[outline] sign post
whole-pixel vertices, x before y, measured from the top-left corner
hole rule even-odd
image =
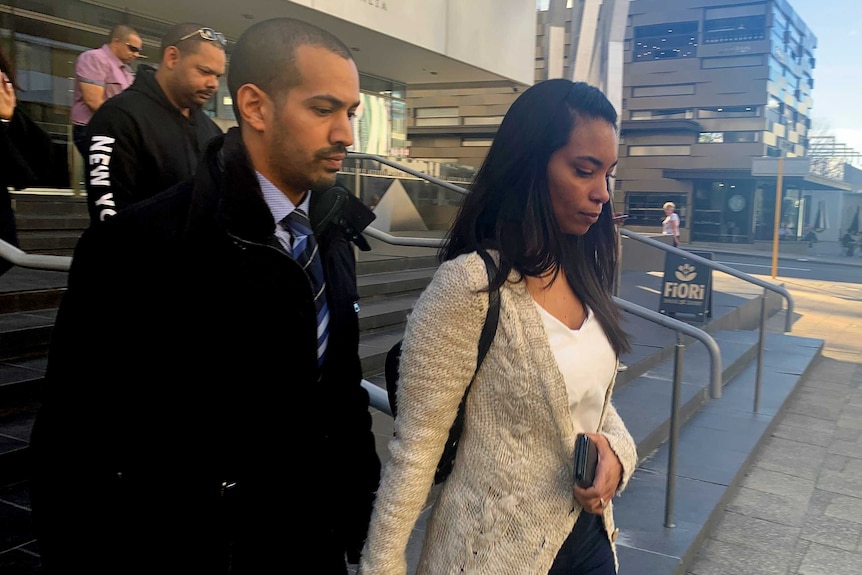
[[[691,260],[683,256],[668,252],[665,257],[665,265],[660,297],[659,312],[674,317],[678,314],[693,316],[696,321],[703,322],[712,317],[712,268]],[[713,259],[713,254],[709,252],[692,252],[691,253],[706,259]]]

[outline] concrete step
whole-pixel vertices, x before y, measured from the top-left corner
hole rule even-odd
[[[21,249],[28,253],[71,256],[80,236],[89,224],[89,217],[86,204],[86,199],[83,195],[61,194],[43,194],[27,192],[13,192],[12,196],[20,245]]]
[[[56,308],[0,314],[0,360],[13,360],[19,358],[36,357],[46,354],[56,316]]]
[[[665,442],[645,458],[635,473],[626,491],[615,502],[615,521],[621,530],[617,543],[620,561],[620,575],[684,575],[696,556],[700,545],[721,518],[726,503],[736,491],[762,441],[767,438],[786,401],[819,358],[823,347],[823,340],[780,334],[768,334],[762,368],[759,410],[754,412],[754,388],[757,375],[756,362],[751,362],[723,388],[722,398],[705,402],[682,428],[678,438],[675,470],[672,475],[673,492],[671,512],[667,515],[669,443]],[[617,406],[626,423],[635,419],[635,414],[650,410],[648,406]],[[662,401],[654,403],[658,410]]]
[[[408,269],[396,271],[373,273],[366,273],[357,277],[357,285],[361,301],[368,301],[372,299],[408,293],[420,293],[428,284],[436,271],[436,267],[421,267],[423,268]]]

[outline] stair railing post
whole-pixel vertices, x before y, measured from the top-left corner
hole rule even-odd
[[[675,527],[673,520],[673,515],[677,454],[679,431],[679,410],[681,391],[682,370],[684,350],[681,332],[676,331],[677,342],[675,346],[674,369],[672,393],[672,399],[669,438],[666,497],[665,516],[664,526],[670,528]]]
[[[759,336],[756,366],[756,374],[754,396],[754,403],[753,410],[755,413],[759,412],[760,397],[762,376],[763,356],[765,345],[766,321],[766,290],[764,290],[760,297],[760,321]]]

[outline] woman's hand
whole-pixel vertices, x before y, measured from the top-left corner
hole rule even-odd
[[[576,500],[587,512],[599,515],[603,513],[606,506],[616,492],[622,478],[623,469],[620,461],[610,446],[606,437],[597,433],[589,433],[585,434],[595,443],[598,451],[598,462],[594,484],[590,487],[585,489],[574,485],[574,496]]]
[[[16,104],[16,97],[13,85],[5,73],[0,73],[0,119],[7,120],[11,120]]]

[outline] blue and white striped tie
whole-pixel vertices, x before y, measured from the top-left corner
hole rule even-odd
[[[309,277],[314,291],[314,297],[317,314],[317,335],[318,365],[322,364],[328,343],[329,327],[329,313],[325,295],[325,282],[321,260],[316,239],[312,231],[308,217],[304,212],[297,208],[282,220],[282,226],[291,233],[292,240],[291,255],[303,268]]]

